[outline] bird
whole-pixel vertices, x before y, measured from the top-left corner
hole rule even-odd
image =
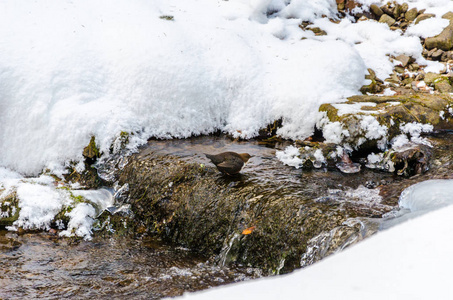
[[[246,153],[226,152],[215,154],[216,155],[208,154],[204,153],[211,161],[217,168],[219,171],[227,175],[232,176],[237,175],[252,156],[250,154]]]

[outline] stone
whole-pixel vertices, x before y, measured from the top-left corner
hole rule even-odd
[[[433,53],[437,51],[439,49],[436,48],[434,48],[430,50],[427,52],[427,55],[428,57],[432,57]]]
[[[430,85],[434,84],[435,81],[440,79],[441,77],[441,75],[431,72],[429,72],[425,74],[424,80],[427,85]]]
[[[406,13],[407,12],[409,7],[408,3],[404,2],[405,3],[401,4],[401,11],[402,13]]]
[[[384,13],[385,14],[390,15],[388,16],[393,16],[393,8],[392,10],[389,6],[385,5],[380,7],[381,9]]]
[[[441,49],[445,51],[451,50],[453,47],[453,21],[451,21],[449,25],[438,35],[434,37],[430,37],[425,39],[425,45],[426,49],[432,49],[436,48]]]
[[[438,49],[431,54],[432,59],[436,60],[440,60],[442,56],[444,53],[444,51],[440,49]]]
[[[406,55],[400,55],[395,58],[395,59],[401,62],[402,67],[406,67],[410,62],[411,61],[411,57],[410,57]]]
[[[375,19],[379,19],[384,13],[380,7],[375,4],[372,4],[370,7],[371,12],[378,18]]]
[[[392,11],[393,13],[394,18],[397,19],[399,18],[402,12],[401,7],[401,5],[397,4],[396,4]]]
[[[445,79],[435,83],[434,86],[435,90],[439,91],[441,93],[453,93],[453,86],[448,82],[449,81]]]
[[[397,73],[402,74],[405,72],[405,68],[400,66],[397,66],[394,68]]]
[[[453,59],[453,51],[444,51],[441,57],[441,61],[446,62],[447,62]]]
[[[415,20],[418,14],[417,7],[416,9],[415,7],[411,9],[406,12],[405,15],[406,20],[410,21],[411,22]]]
[[[337,6],[338,11],[343,11],[345,8],[345,0],[336,0]]]
[[[389,27],[393,25],[396,21],[390,16],[386,14],[384,14],[380,17],[379,22],[382,23],[386,23]]]
[[[447,19],[452,21],[453,19],[453,12],[449,11],[451,12],[448,12],[443,15],[442,14],[442,18]]]
[[[435,17],[435,14],[420,14],[415,20],[415,24],[417,24],[422,21],[430,18]]]
[[[420,66],[418,64],[414,63],[412,64],[410,64],[408,68],[409,70],[409,71],[413,72],[419,70],[420,68]]]

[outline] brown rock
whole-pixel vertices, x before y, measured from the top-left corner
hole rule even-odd
[[[380,17],[379,22],[382,23],[386,23],[389,27],[393,25],[396,22],[395,19],[394,19],[388,15],[386,14],[384,14]]]
[[[393,16],[393,9],[386,5],[380,7],[381,9],[384,13],[385,14],[390,15],[388,16]]]
[[[442,56],[444,53],[444,51],[440,49],[437,49],[437,50],[433,52],[431,56],[432,58],[432,59],[436,60],[440,60]]]
[[[411,61],[411,57],[410,57],[406,55],[400,55],[395,58],[395,59],[401,62],[401,66],[403,67],[406,67]]]
[[[449,82],[445,79],[435,83],[434,88],[435,86],[435,90],[439,91],[441,93],[453,93],[453,88]]]
[[[418,14],[417,7],[416,9],[415,7],[411,9],[406,12],[405,15],[406,20],[410,21],[410,22],[415,20]]]
[[[404,2],[405,3],[401,4],[401,11],[402,13],[406,13],[407,12],[409,7],[408,3]]]
[[[384,13],[380,7],[375,4],[372,4],[370,7],[371,12],[377,17],[378,20]]]
[[[415,24],[417,24],[422,21],[430,18],[435,17],[435,14],[420,14],[415,20]]]
[[[453,21],[453,12],[449,11],[451,12],[448,12],[443,15],[442,14],[442,18],[447,19]]]
[[[438,35],[434,37],[432,37],[426,38],[425,42],[425,46],[427,49],[431,49],[438,48],[447,51],[453,48],[453,21],[451,21],[449,25]]]
[[[451,61],[449,60],[453,60],[453,51],[446,51],[442,54],[441,59],[441,61],[446,62]]]

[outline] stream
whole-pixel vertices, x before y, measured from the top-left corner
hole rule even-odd
[[[112,298],[157,299],[168,296],[177,296],[185,292],[200,290],[219,285],[256,278],[267,275],[257,268],[253,268],[238,264],[224,266],[208,257],[185,248],[173,246],[158,239],[146,235],[140,238],[94,236],[93,240],[89,241],[58,237],[55,230],[47,232],[11,232],[0,228],[0,299],[63,298],[101,299]],[[352,217],[338,227],[320,234],[307,243],[307,251],[301,258],[300,266],[306,266],[359,240],[375,233],[381,225],[382,216],[395,210],[401,191],[408,186],[432,178],[450,178],[452,173],[450,134],[444,134],[431,139],[437,151],[434,155],[431,169],[427,174],[415,176],[409,179],[383,172],[364,169],[358,174],[344,174],[337,170],[318,169],[304,170],[286,166],[276,159],[275,151],[284,149],[288,144],[284,142],[270,145],[254,141],[233,141],[223,136],[199,137],[181,140],[152,140],[140,151],[139,156],[145,156],[151,153],[170,154],[179,157],[185,161],[208,165],[209,161],[202,153],[216,153],[227,151],[246,152],[254,156],[246,166],[240,178],[233,181],[218,174],[219,183],[233,185],[272,185],[280,196],[295,195],[324,206],[326,211],[351,210]],[[343,235],[352,229],[355,233],[348,236],[333,248],[334,237]]]

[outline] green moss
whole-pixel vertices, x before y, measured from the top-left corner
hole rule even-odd
[[[96,144],[94,135],[92,136],[88,145],[88,146],[85,147],[83,151],[83,156],[88,160],[93,162],[98,158],[101,156],[100,150]]]
[[[158,18],[169,21],[173,21],[174,20],[174,16],[168,15],[163,15]]]

